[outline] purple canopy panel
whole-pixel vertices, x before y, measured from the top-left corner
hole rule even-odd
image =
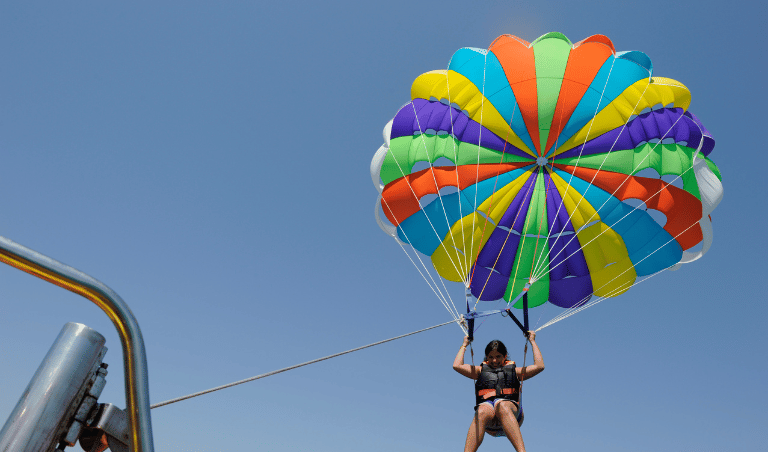
[[[481,267],[494,269],[502,275],[507,277],[511,274],[511,270],[514,263],[520,240],[520,236],[510,231],[500,228],[495,228],[488,240],[480,252],[475,263]]]
[[[549,272],[550,286],[549,301],[557,306],[568,308],[584,302],[589,298],[593,290],[588,267],[573,225],[563,204],[561,195],[554,185],[549,174],[545,174],[545,180],[553,185],[547,191],[547,205],[549,228],[552,235],[549,239]],[[558,235],[563,232],[574,232],[573,234]]]
[[[531,156],[507,142],[483,126],[472,120],[465,114],[459,110],[436,101],[429,101],[422,99],[415,99],[400,109],[394,118],[390,138],[392,139],[404,136],[411,136],[415,133],[421,133],[431,130],[438,132],[447,132],[463,142],[479,145],[486,148],[530,158]]]
[[[545,172],[545,181],[547,188],[547,201],[548,229],[550,235],[560,234],[564,231],[575,231],[569,219],[569,216],[563,202],[560,194],[551,178],[549,172]]]
[[[583,276],[581,277],[575,277],[558,280],[550,280],[550,287],[549,302],[557,306],[564,308],[569,308],[585,304],[591,297],[593,290],[590,276]]]
[[[532,171],[530,176],[519,191],[509,206],[499,222],[499,225],[516,231],[522,233],[529,206],[533,195],[533,188],[538,175],[538,171]]]
[[[472,272],[472,280],[470,286],[471,293],[479,300],[487,301],[492,300],[499,300],[504,296],[509,280],[509,276],[504,276],[487,268],[474,265]]]
[[[704,142],[700,151],[703,155],[707,156],[711,153],[715,145],[715,141],[709,132],[697,117],[690,111],[686,111],[685,116],[691,118],[704,134]]]
[[[703,129],[708,136],[708,133],[693,115],[686,112],[680,108],[663,108],[639,115],[627,124],[607,132],[587,142],[557,156],[558,159],[623,150],[633,149],[641,143],[656,139],[674,138],[675,142],[686,142],[689,147],[697,147],[701,139],[706,139],[701,151],[706,155],[714,148],[714,140],[701,134]]]
[[[390,138],[392,139],[404,136],[412,136],[414,131],[413,125],[416,121],[416,115],[414,107],[418,105],[413,102],[410,102],[403,106],[397,113],[393,119],[392,128],[390,134]]]
[[[532,191],[536,178],[536,173],[533,173],[516,195],[504,214],[500,223],[500,227],[495,228],[478,255],[470,287],[474,295],[479,298],[482,292],[482,299],[489,300],[494,300],[502,298],[506,289],[519,246],[521,232],[530,203]],[[509,229],[516,230],[517,234]]]
[[[581,250],[578,238],[573,234],[549,238],[549,250],[550,280],[558,280],[563,279],[569,276],[584,276],[589,275],[589,269],[582,251]]]

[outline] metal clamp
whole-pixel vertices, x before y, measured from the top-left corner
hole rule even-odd
[[[80,438],[80,444],[83,449],[89,452],[102,452],[105,448],[105,441],[112,452],[128,452],[128,446],[130,439],[129,433],[130,429],[126,412],[112,404],[100,404],[95,412],[93,418],[84,431]]]

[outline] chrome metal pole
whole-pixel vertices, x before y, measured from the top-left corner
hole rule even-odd
[[[126,411],[129,416],[131,448],[132,452],[154,452],[150,410],[147,362],[143,338],[137,321],[126,303],[111,289],[99,281],[84,273],[0,236],[0,261],[78,294],[90,300],[105,312],[117,329],[122,344],[125,379]]]
[[[94,330],[84,325],[75,323],[67,323],[62,329],[49,351],[41,363],[8,419],[0,432],[0,452],[50,452],[54,450],[68,431],[70,423],[73,419],[89,383],[95,375],[107,350],[104,337]]]

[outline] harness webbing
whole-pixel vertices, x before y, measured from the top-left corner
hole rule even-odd
[[[513,320],[527,338],[527,335],[529,330],[528,307],[528,295],[527,290],[523,295],[523,322],[522,324],[510,309],[506,309],[505,311],[509,318]]]

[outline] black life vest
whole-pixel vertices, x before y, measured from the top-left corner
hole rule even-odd
[[[503,366],[495,369],[491,367],[485,362],[482,363],[481,371],[475,383],[476,406],[486,400],[501,398],[519,402],[520,382],[516,374],[516,367],[514,361],[506,361]]]

